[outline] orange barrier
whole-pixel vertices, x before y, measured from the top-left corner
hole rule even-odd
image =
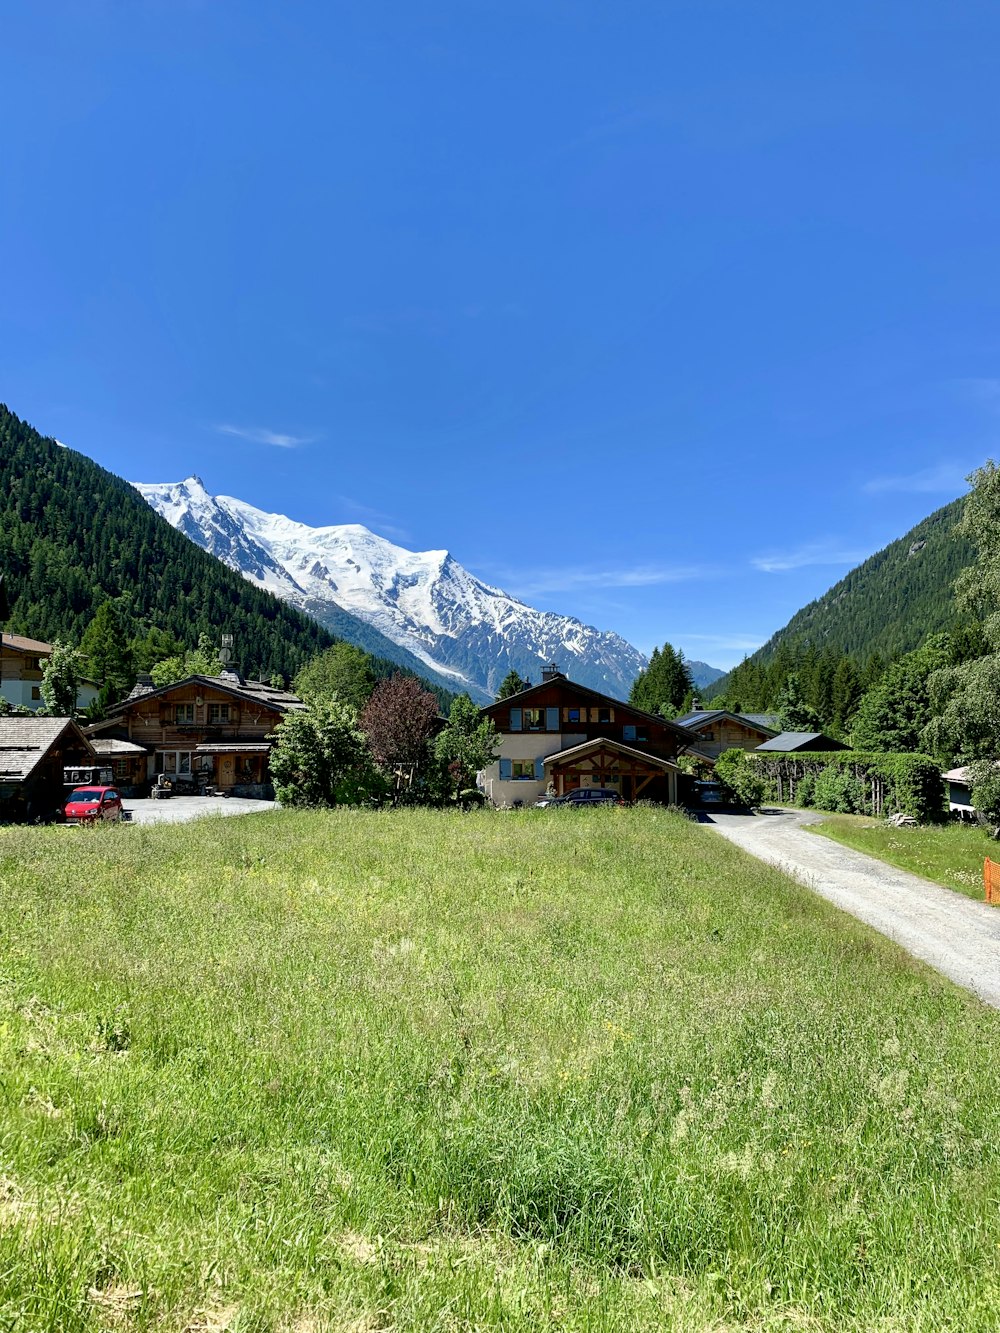
[[[986,902],[1000,904],[1000,865],[986,858],[984,862],[984,885]]]

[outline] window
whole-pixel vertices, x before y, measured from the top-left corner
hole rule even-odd
[[[585,715],[585,710],[582,710],[578,707],[566,707],[563,711],[565,722],[579,723],[586,720]],[[583,712],[584,716],[580,716]]]
[[[195,719],[195,707],[193,703],[182,703],[176,705],[176,721],[178,724],[193,723]]]
[[[613,710],[608,707],[600,707],[598,710],[598,723],[609,723],[613,721]]]
[[[118,759],[113,761],[113,768],[115,779],[127,779],[129,767],[128,761],[123,759]]]
[[[540,708],[525,708],[523,711],[523,729],[530,731],[540,731],[544,729],[545,721],[545,711]]]
[[[31,697],[32,701],[37,701],[41,699],[40,687],[36,686],[31,686]]]
[[[170,775],[187,775],[191,773],[191,752],[171,751],[157,751],[155,758],[155,772]]]
[[[535,775],[535,769],[534,762],[530,760],[514,760],[512,763],[512,778],[516,780],[519,779],[534,779]]]
[[[208,704],[208,720],[210,724],[227,723],[230,719],[230,704]]]

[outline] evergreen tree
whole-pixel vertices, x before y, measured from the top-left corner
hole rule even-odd
[[[501,701],[531,687],[531,680],[523,679],[516,670],[512,668],[503,679],[496,696],[496,701]]]
[[[671,644],[665,643],[662,649],[654,648],[647,668],[635,678],[629,696],[629,703],[649,713],[660,713],[668,717],[675,717],[688,695],[693,693],[694,686],[690,670],[681,651],[674,649]]]
[[[853,722],[852,741],[854,749],[871,751],[916,752],[921,749],[923,734],[933,715],[930,687],[930,679],[933,673],[947,666],[950,660],[950,645],[946,635],[932,636],[924,646],[908,654],[887,669],[876,684],[861,699]]]
[[[792,672],[788,675],[784,688],[778,698],[777,707],[782,731],[815,732],[822,729],[821,720],[817,712],[804,698],[800,679],[797,672]]]
[[[105,705],[126,696],[135,681],[135,662],[131,641],[134,623],[124,599],[114,598],[101,603],[79,642],[87,675],[102,687],[102,696],[106,696]]]

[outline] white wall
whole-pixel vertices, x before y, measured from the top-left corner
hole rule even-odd
[[[512,806],[516,800],[529,805],[546,792],[546,780],[526,779],[499,781],[499,758],[532,762],[539,757],[543,758],[582,743],[587,739],[585,735],[548,732],[501,733],[501,748],[497,758],[484,772],[484,791],[495,806]]]
[[[14,706],[24,706],[34,711],[41,709],[45,703],[42,698],[32,698],[32,689],[38,689],[40,695],[40,686],[38,681],[8,679],[0,683],[0,695]],[[97,686],[89,682],[82,682],[77,695],[77,709],[83,712],[98,695],[99,691]]]

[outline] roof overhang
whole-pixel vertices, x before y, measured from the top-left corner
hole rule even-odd
[[[601,751],[635,762],[639,762],[666,771],[678,771],[678,765],[671,761],[608,738],[598,738],[543,757],[543,766],[547,768],[553,765],[571,763],[584,760]]]
[[[194,753],[204,755],[245,754],[269,754],[272,746],[266,743],[215,742],[200,744],[195,747]]]

